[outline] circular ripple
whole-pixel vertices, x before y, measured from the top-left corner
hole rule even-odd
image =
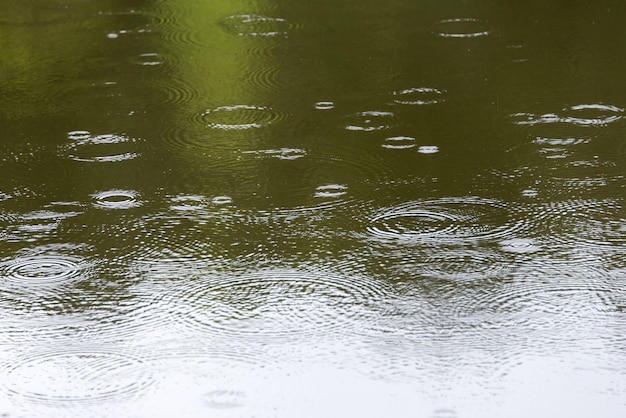
[[[397,136],[395,137],[390,137],[385,139],[381,147],[388,149],[405,149],[414,148],[416,145],[416,139],[412,137],[404,136]]]
[[[2,277],[6,280],[27,284],[44,284],[62,282],[70,280],[80,275],[85,268],[84,262],[79,258],[53,253],[47,254],[27,255],[18,257],[7,261],[1,264],[2,272]],[[36,253],[45,252],[47,247],[41,247]]]
[[[139,156],[138,144],[138,140],[123,135],[109,134],[93,136],[88,131],[74,131],[68,133],[68,137],[72,142],[63,147],[63,153],[69,158],[76,161],[87,162],[115,162],[133,159]]]
[[[502,202],[494,200],[466,197],[464,198],[445,198],[436,200],[412,202],[386,210],[371,219],[367,228],[368,232],[376,237],[397,239],[418,240],[462,240],[489,239],[497,237],[507,237],[520,227],[519,223],[512,219],[512,213]]]
[[[4,366],[6,376],[5,391],[14,396],[20,396],[34,402],[48,404],[52,406],[60,406],[83,402],[91,403],[101,401],[121,400],[140,396],[155,381],[139,358],[127,354],[95,348],[89,349],[72,349],[27,355],[12,360],[10,364]]]
[[[275,122],[285,118],[286,114],[277,111],[269,107],[250,105],[234,105],[230,106],[222,106],[207,110],[201,113],[198,117],[199,121],[210,128],[225,130],[244,130],[264,127]]]
[[[348,188],[346,185],[336,184],[327,184],[329,185],[318,186],[315,191],[315,198],[332,198],[339,197],[344,195],[348,192]]]
[[[250,151],[245,151],[241,154],[251,154],[261,158],[275,158],[283,160],[293,160],[305,157],[307,153],[306,150],[298,148],[282,148],[278,149],[270,149]]]
[[[164,64],[164,57],[157,53],[144,53],[137,56],[133,61],[135,64],[143,66],[158,66]]]
[[[515,124],[532,126],[536,125],[561,123],[582,126],[591,127],[595,126],[602,127],[621,120],[624,116],[624,109],[620,108],[616,106],[600,104],[581,104],[562,109],[561,114],[549,113],[545,114],[523,113],[515,113],[510,116],[510,121]]]
[[[586,250],[603,249],[608,250],[612,249],[619,250],[626,242],[626,220],[623,216],[623,208],[620,202],[610,200],[606,201],[584,200],[578,201],[574,200],[539,206],[533,218],[544,224],[551,232],[550,239],[553,245],[556,244],[570,248],[576,248],[581,254]]]
[[[331,101],[320,101],[315,104],[315,109],[322,110],[330,110],[335,108],[335,103]]]
[[[475,38],[487,36],[492,32],[489,26],[486,22],[479,19],[471,18],[455,18],[442,20],[434,25],[433,31],[437,36],[445,38]]]
[[[348,123],[345,129],[352,131],[361,131],[368,132],[388,129],[392,127],[394,123],[394,115],[392,112],[382,111],[365,111],[354,114],[348,117]]]
[[[199,96],[199,90],[194,87],[194,83],[177,78],[174,74],[166,78],[160,77],[151,78],[148,82],[153,84],[157,90],[161,92],[163,97],[162,102],[165,104],[179,104],[191,102]]]
[[[500,278],[512,267],[501,255],[489,250],[483,249],[478,250],[466,249],[459,249],[449,251],[439,252],[423,260],[421,267],[416,269],[418,273],[431,278],[461,283]]]
[[[394,103],[406,105],[428,105],[441,103],[445,101],[445,97],[446,91],[434,88],[424,87],[417,87],[393,92],[394,100],[393,98]]]
[[[516,279],[506,285],[493,289],[481,289],[464,303],[459,303],[454,310],[459,317],[471,318],[476,315],[484,320],[479,326],[491,327],[496,325],[491,321],[497,321],[499,326],[507,326],[518,331],[522,329],[540,334],[545,340],[555,336],[554,331],[568,333],[572,336],[579,337],[577,326],[607,320],[606,313],[616,309],[609,301],[609,295],[614,291],[614,287],[605,283],[601,273],[590,267],[568,263],[566,268],[558,263],[543,266],[533,262],[533,265],[518,265],[516,269]]]
[[[131,190],[121,190],[115,189],[113,190],[98,192],[90,196],[94,199],[93,206],[102,209],[126,209],[135,208],[141,206],[142,202],[139,198],[139,193]]]
[[[196,331],[212,333],[217,337],[243,337],[247,339],[279,339],[308,336],[317,336],[334,333],[336,329],[357,330],[373,319],[372,304],[384,298],[386,291],[384,286],[372,279],[355,276],[345,277],[329,272],[315,272],[286,269],[267,269],[230,277],[215,278],[198,284],[190,289],[185,289],[185,294],[175,294],[180,319]]]
[[[563,110],[563,115],[561,119],[563,122],[586,126],[605,126],[620,120],[623,118],[624,109],[612,105],[596,104],[582,104],[573,106],[572,106]]]
[[[300,26],[281,18],[270,17],[254,14],[242,14],[240,15],[234,15],[226,17],[219,22],[223,28],[229,33],[241,36],[264,37],[268,37],[285,36]]]
[[[434,145],[423,145],[425,146],[421,146],[418,148],[418,152],[422,154],[434,154],[439,152],[439,147]]]

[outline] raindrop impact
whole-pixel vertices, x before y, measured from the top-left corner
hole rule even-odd
[[[484,37],[490,34],[491,30],[487,22],[474,18],[455,18],[442,20],[435,24],[433,30],[434,34],[443,38],[455,38],[459,39],[466,38],[475,38]]]
[[[139,207],[142,203],[137,192],[130,190],[124,190],[114,189],[112,190],[99,192],[91,195],[94,200],[93,206],[102,209],[127,209]]]
[[[434,88],[426,87],[416,87],[393,92],[394,97],[393,102],[404,105],[429,105],[441,103],[445,101],[445,95],[446,91]]]

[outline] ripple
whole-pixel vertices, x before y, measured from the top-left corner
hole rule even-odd
[[[439,147],[435,145],[423,145],[418,148],[418,153],[425,154],[434,154],[439,152]]]
[[[198,115],[197,119],[203,124],[210,128],[225,130],[244,130],[264,127],[280,120],[286,118],[286,114],[275,110],[269,107],[250,105],[234,105],[230,106],[222,106],[207,110]]]
[[[5,384],[5,393],[14,396],[19,396],[33,402],[46,404],[52,406],[65,406],[77,403],[88,403],[137,398],[155,382],[140,358],[126,353],[93,347],[82,349],[70,347],[64,350],[35,353],[21,356],[12,360],[10,364],[5,364],[3,368],[8,380]]]
[[[61,148],[66,156],[73,160],[83,162],[115,162],[128,160],[136,158],[140,155],[138,147],[138,140],[123,135],[111,134],[106,134],[93,136],[87,131],[74,131],[68,133],[68,138],[71,142]]]
[[[615,309],[609,301],[609,297],[614,287],[604,281],[602,273],[591,267],[568,263],[565,275],[562,263],[538,264],[534,261],[531,266],[522,264],[517,266],[514,278],[503,283],[496,289],[481,289],[464,303],[459,303],[454,309],[460,318],[481,320],[474,325],[487,328],[496,326],[493,321],[499,322],[498,327],[508,327],[518,333],[523,329],[530,334],[536,334],[543,343],[564,333],[574,338],[580,338],[580,329],[589,325],[596,326],[606,319],[606,313]]]
[[[157,53],[144,53],[137,56],[133,61],[135,64],[143,66],[158,66],[164,64],[164,58],[161,54]]]
[[[126,209],[135,208],[141,206],[143,202],[139,198],[139,193],[131,190],[124,190],[114,189],[112,190],[104,191],[93,194],[90,196],[94,199],[93,206],[102,209]]]
[[[520,222],[514,220],[510,209],[502,202],[495,200],[467,197],[462,197],[412,202],[387,209],[371,219],[367,228],[368,232],[376,237],[391,239],[410,240],[466,240],[489,239],[509,236],[520,227]]]
[[[281,67],[270,64],[261,64],[261,60],[255,57],[256,65],[249,68],[247,73],[243,78],[256,88],[260,87],[272,91],[276,91],[280,89],[285,89],[286,80],[280,74]],[[267,52],[267,49],[260,49],[257,53]]]
[[[553,244],[574,248],[579,252],[596,249],[612,249],[619,250],[626,242],[626,220],[623,216],[623,208],[620,202],[609,200],[603,201],[587,200],[560,202],[537,207],[534,217],[539,222],[545,223],[552,233],[550,237]]]
[[[299,25],[282,18],[271,17],[254,14],[229,15],[219,22],[228,33],[241,36],[266,37],[287,36],[291,32],[299,28]]]
[[[242,337],[246,339],[275,340],[332,334],[338,329],[355,331],[375,318],[371,304],[384,297],[387,289],[373,279],[357,276],[345,277],[332,272],[302,271],[287,269],[266,269],[228,277],[215,278],[203,281],[185,289],[185,294],[176,294],[177,312],[181,320],[197,332],[207,332],[219,337]]]
[[[335,103],[331,101],[320,101],[315,104],[315,109],[322,110],[330,110],[335,108]]]
[[[163,97],[162,101],[166,104],[179,104],[191,102],[199,96],[199,89],[194,88],[194,84],[184,80],[179,79],[173,75],[166,78],[164,77],[157,77],[149,79],[149,83],[153,83],[156,89],[162,92]]]
[[[35,257],[18,258],[8,262],[4,269],[4,274],[6,279],[19,282],[32,283],[49,283],[62,281],[66,281],[80,274],[81,269],[78,260],[74,260],[66,257],[56,256],[37,256]]]
[[[245,151],[241,154],[249,154],[254,155],[260,158],[274,158],[282,160],[293,160],[305,157],[307,153],[306,150],[298,148],[282,148],[278,149],[272,149],[249,151]]]
[[[388,129],[394,125],[394,113],[385,111],[365,111],[354,114],[348,117],[348,123],[345,129],[352,131],[360,131],[369,132]]]
[[[445,38],[475,38],[487,36],[492,32],[487,22],[474,18],[454,18],[442,20],[436,23],[433,28],[433,31],[437,36]]]
[[[315,191],[315,198],[334,198],[339,197],[344,195],[348,192],[348,188],[346,185],[334,184],[327,184],[329,185],[318,186]]]
[[[446,91],[434,88],[426,87],[416,87],[393,92],[394,97],[393,102],[398,104],[407,105],[429,105],[441,103],[445,102],[445,97]]]
[[[133,10],[110,12],[99,12],[99,18],[107,21],[102,23],[103,27],[107,27],[107,37],[110,39],[115,39],[121,36],[130,36],[138,34],[142,34],[151,33],[154,25],[159,22],[158,18],[147,14],[144,12],[132,9]]]
[[[510,120],[513,124],[533,126],[536,125],[562,123],[580,126],[597,126],[602,127],[621,120],[624,116],[624,109],[620,108],[616,106],[600,104],[582,104],[569,107],[562,110],[561,114],[550,113],[538,115],[533,113],[515,113],[510,116]]]
[[[572,106],[563,110],[564,115],[562,118],[564,122],[585,126],[605,126],[620,120],[624,117],[624,109],[612,105],[596,104],[583,104]]]
[[[414,271],[431,278],[459,283],[468,282],[473,282],[498,278],[502,278],[512,267],[510,264],[502,255],[490,250],[484,249],[477,250],[467,249],[455,249],[453,250],[443,251],[426,258],[420,264],[422,268],[418,268]]]
[[[392,149],[408,149],[416,147],[416,139],[412,137],[406,136],[396,136],[394,137],[390,137],[385,139],[382,145],[383,148]]]
[[[229,390],[216,390],[206,393],[203,397],[203,404],[207,407],[213,409],[228,409],[244,406],[246,397],[245,392]]]

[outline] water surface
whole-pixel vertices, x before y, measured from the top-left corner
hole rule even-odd
[[[608,1],[590,2],[528,1],[518,5],[485,0],[354,2],[84,0],[0,1],[0,93],[0,415],[12,417],[169,417],[411,417],[448,418],[523,417],[617,417],[626,414],[626,220],[624,206],[626,111],[623,6]]]

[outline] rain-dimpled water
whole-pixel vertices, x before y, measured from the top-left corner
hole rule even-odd
[[[187,0],[0,0],[0,417],[174,417],[607,418],[626,417],[626,214],[624,210],[626,163],[626,4],[608,0],[591,1],[397,0],[385,1]]]

